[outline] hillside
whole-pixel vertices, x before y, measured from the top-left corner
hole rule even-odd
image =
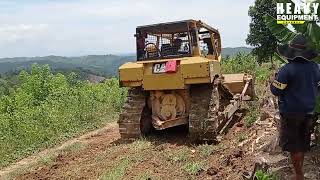
[[[123,63],[131,61],[135,61],[136,58],[134,54],[127,54],[123,55],[92,55],[76,57],[47,56],[43,57],[26,57],[4,58],[0,59],[0,74],[10,72],[14,72],[18,71],[22,69],[27,69],[31,67],[31,65],[36,63],[40,65],[46,64],[50,65],[51,69],[55,71],[62,71],[66,72],[75,71],[82,73],[88,74],[92,74],[109,77],[117,75],[118,67]],[[239,52],[248,53],[252,52],[250,48],[242,47],[238,47],[236,48],[223,48],[222,53],[223,57],[229,56],[233,56]]]
[[[222,56],[224,57],[229,56],[233,56],[239,53],[239,52],[247,54],[251,53],[252,49],[253,48],[243,47],[234,47],[236,48],[226,47],[228,48],[223,48],[222,51]]]
[[[40,65],[47,64],[53,69],[51,70],[60,71],[82,71],[86,72],[90,74],[94,74],[106,76],[112,76],[116,75],[117,70],[120,65],[126,62],[135,60],[135,56],[126,56],[104,55],[88,55],[90,56],[72,57],[51,56],[41,57],[26,57],[6,58],[0,59],[0,73],[4,73],[12,71],[18,71],[22,69],[29,69],[32,64],[36,63]]]

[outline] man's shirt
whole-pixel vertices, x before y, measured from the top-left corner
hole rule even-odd
[[[280,69],[275,80],[274,81],[271,86],[271,91],[274,95],[278,96],[280,113],[312,113],[315,107],[318,88],[318,84],[320,80],[320,73],[319,66],[315,63],[311,61],[307,61],[303,59],[295,59],[297,60],[291,61]]]

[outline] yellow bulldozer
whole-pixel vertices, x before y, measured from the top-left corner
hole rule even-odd
[[[221,38],[218,30],[200,21],[192,20],[181,21],[142,26],[137,27],[135,36],[137,49],[136,53],[137,57],[137,61],[123,64],[119,69],[120,87],[129,87],[128,97],[118,121],[121,137],[125,139],[136,138],[148,134],[152,129],[161,130],[177,126],[183,126],[188,127],[188,131],[191,138],[199,140],[215,140],[216,136],[226,128],[235,113],[240,107],[243,101],[252,100],[254,94],[253,77],[247,74],[221,74],[220,66],[221,56]]]

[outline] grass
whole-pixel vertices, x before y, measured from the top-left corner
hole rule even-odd
[[[49,155],[42,156],[39,161],[38,163],[44,165],[48,166],[53,164],[57,156],[53,154],[47,154]]]
[[[121,158],[117,164],[115,164],[114,168],[104,174],[101,179],[104,180],[115,180],[122,179],[125,174],[126,171],[130,166],[133,162],[127,157],[123,158]]]
[[[118,159],[116,161],[113,165],[113,168],[109,170],[108,170],[104,173],[100,179],[105,180],[115,180],[122,179],[125,175],[128,170],[136,163],[143,160],[140,158],[138,158],[133,155],[134,156],[121,157]]]
[[[146,141],[148,140],[144,138],[139,138],[141,139],[136,140],[128,146],[136,152],[139,152],[147,149],[151,147],[152,145],[150,141]]]
[[[101,179],[121,179],[125,177],[132,177],[129,179],[162,179],[155,174],[155,172],[146,170],[143,172],[138,168],[140,171],[140,173],[132,173],[136,170],[135,167],[141,164],[150,159],[154,159],[155,166],[158,166],[158,162],[161,168],[170,169],[170,171],[175,171],[175,173],[182,175],[186,173],[193,176],[197,176],[201,171],[205,170],[208,162],[199,160],[205,157],[209,157],[214,151],[217,147],[209,145],[202,145],[197,147],[196,150],[200,153],[194,153],[190,150],[194,149],[186,146],[173,149],[168,148],[163,151],[157,151],[155,146],[149,141],[145,139],[140,139],[128,144],[123,144],[114,147],[104,154],[100,154],[95,157],[102,161],[107,160],[111,153],[118,150],[122,150],[126,152],[127,156],[120,156],[116,159],[109,163],[108,167],[105,172],[101,177]]]
[[[169,160],[170,162],[181,163],[179,162],[184,162],[188,161],[191,157],[191,152],[187,147],[183,147],[183,148],[178,150],[174,152],[171,152],[167,154],[167,160]]]
[[[77,153],[86,148],[86,145],[80,142],[76,142],[68,146],[64,149],[63,148],[63,153],[70,153],[74,154]]]
[[[246,137],[248,136],[244,134],[240,134],[238,138],[238,141],[241,142],[245,141],[248,137]]]
[[[184,171],[190,175],[197,175],[202,171],[206,169],[204,169],[206,166],[206,162],[202,161],[203,162],[189,162],[185,164],[182,168]]]
[[[199,151],[200,155],[203,157],[209,157],[217,148],[217,147],[212,145],[204,144],[205,145],[200,145],[197,147],[197,151]]]
[[[150,142],[143,138],[141,138],[129,144],[125,144],[113,147],[110,151],[103,153],[105,154],[100,154],[95,158],[107,160],[108,159],[108,155],[114,151],[117,150],[124,148],[126,149],[126,153],[127,155],[123,157],[119,156],[114,162],[109,162],[112,164],[112,168],[105,171],[101,178],[103,180],[113,180],[122,179],[126,173],[132,167],[136,164],[139,163],[143,162],[149,154],[153,148],[153,146]]]
[[[250,127],[254,125],[253,124],[259,119],[261,112],[260,114],[259,101],[255,100],[257,101],[249,102],[248,105],[249,103],[248,109],[249,111],[244,120],[245,125],[246,127]]]
[[[277,180],[276,176],[271,174],[267,172],[265,172],[261,170],[260,170],[256,172],[255,175],[255,179],[258,180]]]
[[[106,153],[108,152],[101,152],[97,154],[94,159],[95,159],[95,162],[98,163],[105,160],[106,159],[108,154]]]

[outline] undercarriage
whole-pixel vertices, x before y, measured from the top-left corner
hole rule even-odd
[[[234,113],[239,109],[247,91],[252,78],[247,77],[245,86],[241,93],[233,94],[229,91],[228,87],[222,84],[220,79],[218,79],[211,84],[192,85],[190,88],[183,90],[145,91],[141,87],[129,89],[128,97],[119,120],[120,132],[122,138],[136,138],[143,135],[147,135],[152,129],[161,130],[181,125],[188,125],[190,139],[201,140],[215,140],[216,136],[222,132],[229,124]]]

